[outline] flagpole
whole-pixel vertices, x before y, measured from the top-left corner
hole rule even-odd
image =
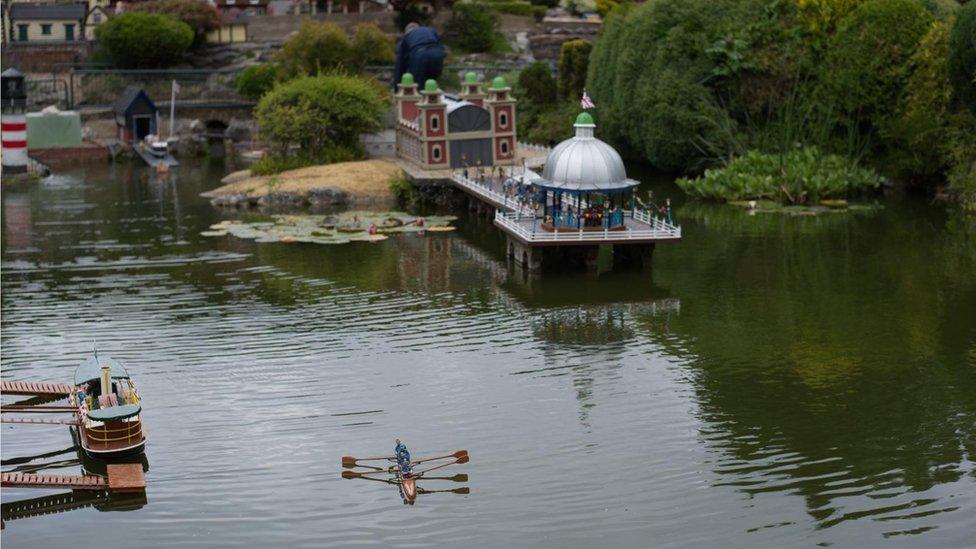
[[[175,112],[176,90],[176,83],[175,78],[172,82],[171,91],[171,110],[170,114],[169,135],[170,141],[173,137],[174,122]]]

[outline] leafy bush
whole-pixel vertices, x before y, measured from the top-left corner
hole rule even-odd
[[[920,0],[923,7],[939,21],[947,21],[957,13],[960,8],[960,4],[955,0]]]
[[[392,64],[395,60],[393,40],[374,23],[361,23],[355,27],[355,31],[351,43],[351,52],[350,63],[361,68],[367,65],[385,65]]]
[[[976,2],[969,1],[959,12],[950,37],[950,53],[949,68],[955,97],[969,108],[972,112],[976,114]]]
[[[798,5],[802,12],[806,21],[808,29],[815,34],[822,33],[826,34],[834,31],[839,21],[845,17],[857,7],[864,0],[798,0]]]
[[[613,0],[596,0],[595,3],[597,11],[601,17],[601,18],[605,18],[608,14],[616,8],[620,6],[620,2]]]
[[[695,179],[682,178],[677,181],[678,186],[691,196],[702,199],[724,201],[754,199],[773,199],[789,204],[806,204],[830,197],[846,197],[855,192],[878,187],[882,179],[870,169],[859,167],[853,161],[841,156],[824,154],[814,147],[808,147],[783,154],[765,154],[753,151],[732,161],[724,168],[707,170],[703,176]]]
[[[135,11],[124,13],[111,18],[96,28],[96,37],[112,58],[114,64],[123,68],[143,68],[164,67],[179,61],[193,43],[194,31],[190,26],[170,16]]]
[[[584,39],[569,40],[562,44],[558,66],[560,95],[566,99],[575,100],[579,99],[585,86],[588,71],[589,57],[593,47],[592,43]]]
[[[453,8],[451,17],[446,26],[446,33],[452,44],[462,51],[473,53],[483,53],[491,51],[499,40],[499,30],[500,22],[496,13],[480,4],[474,3],[456,3]]]
[[[340,27],[331,23],[319,23],[305,19],[296,35],[284,44],[277,57],[283,75],[290,77],[305,75],[312,75],[333,70],[347,65],[352,49],[348,38]]]
[[[494,1],[488,4],[491,8],[493,10],[499,13],[521,16],[532,16],[534,12],[533,9],[533,5],[528,2],[519,0],[511,0],[509,1]]]
[[[559,0],[531,0],[532,5],[541,6],[547,8],[551,8],[555,7],[559,5]]]
[[[132,9],[165,15],[169,15],[189,25],[194,30],[194,45],[198,46],[204,44],[206,40],[206,34],[210,31],[219,29],[221,25],[220,15],[216,8],[205,0],[154,0],[147,2],[134,4]]]
[[[529,113],[521,118],[519,132],[520,138],[530,143],[544,144],[552,146],[572,136],[574,131],[573,124],[579,113],[579,107],[573,103],[564,103],[555,107]]]
[[[257,123],[262,136],[275,145],[278,158],[285,158],[290,147],[297,145],[308,158],[319,159],[329,152],[339,149],[359,150],[358,135],[378,130],[389,103],[382,89],[367,78],[339,75],[320,75],[312,77],[300,77],[277,86],[262,97],[255,111]]]
[[[517,82],[518,98],[527,101],[534,107],[544,107],[556,104],[557,94],[556,83],[547,64],[541,62],[537,62],[530,65],[519,73]]]
[[[847,17],[841,20],[837,33],[828,42],[827,58],[822,65],[821,77],[825,101],[835,102],[851,126],[866,123],[877,129],[892,112],[909,74],[909,61],[923,35],[928,31],[933,19],[916,0],[869,0],[859,6]]]
[[[404,31],[407,25],[412,22],[417,23],[422,26],[429,25],[432,15],[414,3],[412,2],[395,12],[394,21],[396,26],[399,31]]]
[[[887,122],[882,132],[889,149],[887,165],[895,173],[904,177],[932,177],[942,172],[945,164],[945,153],[939,145],[943,139],[949,123],[952,90],[949,81],[948,59],[949,53],[949,28],[945,23],[936,21],[921,41],[910,61],[912,71],[905,88],[905,95],[896,116]]]
[[[965,209],[976,214],[976,115],[967,110],[962,110],[952,116],[946,130],[943,149],[945,153],[946,161],[949,166],[947,177],[949,188],[953,191]]]
[[[235,84],[235,89],[242,97],[253,100],[258,99],[273,88],[277,77],[277,69],[276,65],[269,63],[261,63],[263,64],[251,65],[244,69],[237,77]]]
[[[574,15],[583,15],[587,13],[593,13],[597,12],[597,5],[595,0],[561,0],[559,5]]]
[[[389,189],[399,204],[410,204],[414,203],[418,200],[419,194],[417,190],[407,179],[405,173],[400,170],[390,176],[388,183]]]

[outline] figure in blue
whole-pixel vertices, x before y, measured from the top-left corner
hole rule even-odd
[[[409,475],[412,469],[410,464],[411,460],[410,454],[406,446],[398,439],[396,439],[395,453],[396,461],[401,473],[405,476]]]
[[[432,28],[412,22],[405,27],[404,35],[397,47],[393,84],[394,90],[401,81],[403,74],[409,72],[416,82],[424,83],[429,79],[438,79],[442,74],[445,52],[439,36]]]

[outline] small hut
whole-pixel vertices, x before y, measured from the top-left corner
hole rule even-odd
[[[148,96],[143,89],[133,86],[128,86],[112,105],[117,127],[118,140],[129,143],[141,141],[149,134],[157,134],[158,110],[154,103]]]

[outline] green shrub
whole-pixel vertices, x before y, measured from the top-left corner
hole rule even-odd
[[[820,74],[823,85],[824,101],[835,103],[839,108],[847,125],[854,127],[866,123],[871,128],[878,128],[893,111],[909,74],[909,61],[923,35],[928,31],[933,19],[916,0],[868,0],[840,21],[838,32],[828,40],[828,52]]]
[[[957,13],[960,8],[960,4],[955,0],[920,0],[924,8],[939,21],[947,21]]]
[[[492,51],[499,39],[499,19],[496,13],[480,4],[474,3],[459,3],[454,5],[451,17],[446,26],[446,33],[450,43],[462,51],[470,53],[483,53]]]
[[[189,25],[194,30],[194,46],[200,46],[206,42],[207,32],[219,29],[221,25],[220,15],[216,8],[205,0],[153,0],[148,2],[134,4],[131,9],[171,16]]]
[[[581,96],[586,83],[589,59],[593,47],[592,43],[584,39],[576,39],[562,43],[558,66],[559,82],[559,92],[562,97],[571,100],[578,100]]]
[[[951,117],[946,129],[943,148],[948,166],[947,179],[950,188],[962,204],[964,208],[971,212],[976,214],[976,115],[967,110],[961,110]]]
[[[410,204],[415,203],[418,199],[419,194],[417,190],[407,179],[405,173],[401,171],[398,171],[391,176],[388,182],[389,189],[397,201],[402,204]]]
[[[847,197],[856,192],[878,187],[882,179],[870,169],[860,167],[853,161],[841,156],[824,154],[814,147],[808,147],[783,154],[767,154],[751,151],[746,155],[735,159],[724,168],[707,170],[703,176],[695,179],[682,178],[677,181],[679,187],[694,198],[723,201],[755,199],[772,199],[788,204],[809,204],[825,198]]]
[[[277,77],[277,69],[276,65],[269,63],[261,63],[263,64],[251,65],[244,69],[237,77],[235,84],[235,89],[242,97],[253,100],[258,99],[273,88]]]
[[[952,91],[949,81],[948,59],[949,55],[949,28],[944,22],[936,21],[922,39],[910,61],[911,73],[906,85],[904,97],[896,116],[886,123],[882,131],[888,150],[886,166],[894,173],[903,178],[932,177],[941,173],[945,165],[945,155],[941,145],[944,139],[951,112],[951,99]]]
[[[605,18],[609,13],[615,9],[620,6],[620,2],[613,0],[596,0],[595,3],[597,11],[601,17],[601,18]]]
[[[319,23],[305,19],[296,35],[284,44],[277,57],[283,76],[290,77],[305,75],[313,75],[333,70],[347,65],[351,54],[351,45],[346,35],[340,27],[331,23]]]
[[[561,0],[559,5],[574,15],[582,15],[588,13],[597,13],[597,5],[595,0]]]
[[[413,22],[425,26],[429,24],[432,16],[430,13],[424,10],[416,4],[412,2],[395,12],[394,19],[395,24],[398,30],[402,32],[409,23]]]
[[[190,26],[170,16],[132,11],[111,18],[96,28],[96,36],[101,46],[105,48],[116,65],[123,68],[145,68],[164,67],[179,61],[193,43],[194,31]]]
[[[543,110],[529,113],[521,118],[519,131],[520,139],[530,143],[549,145],[554,145],[572,136],[574,132],[573,124],[580,111],[577,105],[573,103],[565,103]]]
[[[533,5],[540,6],[547,8],[551,8],[555,7],[559,5],[559,0],[530,0]]]
[[[384,91],[370,79],[340,75],[321,75],[312,77],[300,77],[277,86],[263,96],[255,110],[256,120],[262,137],[275,145],[278,158],[285,158],[290,147],[297,145],[306,156],[317,159],[338,148],[359,150],[358,135],[378,130],[389,103]]]
[[[557,92],[556,83],[547,64],[537,61],[521,71],[517,81],[517,90],[519,99],[527,101],[534,107],[547,107],[555,104],[557,99]]]
[[[969,108],[972,112],[976,114],[976,2],[970,1],[959,12],[950,36],[950,55],[949,68],[955,97]]]
[[[361,23],[355,27],[355,31],[351,43],[351,51],[350,64],[361,68],[367,65],[385,65],[392,64],[395,60],[393,40],[374,23]]]

